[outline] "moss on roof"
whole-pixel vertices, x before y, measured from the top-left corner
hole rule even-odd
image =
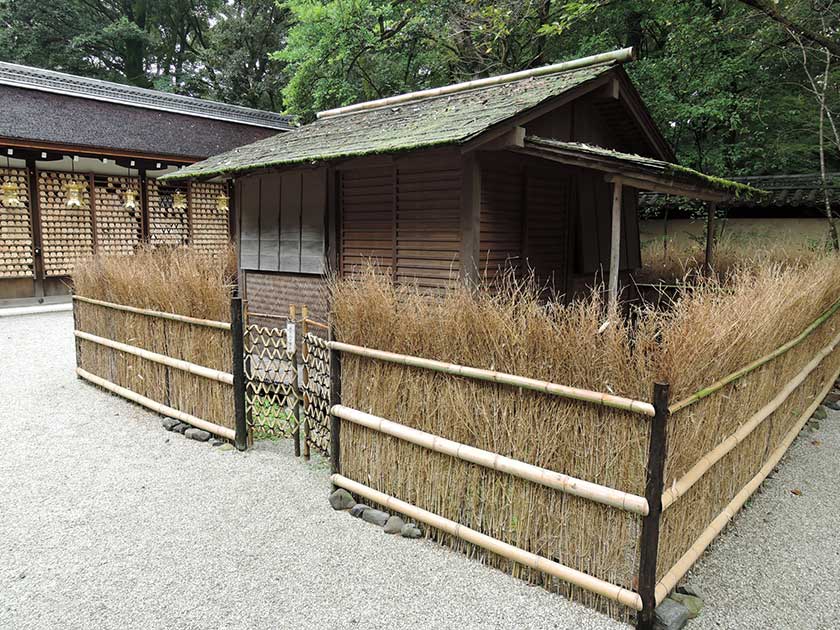
[[[560,151],[582,156],[590,156],[614,162],[618,165],[662,178],[685,184],[694,185],[724,193],[733,197],[762,197],[767,192],[742,183],[707,175],[693,169],[657,159],[581,143],[560,141],[533,136],[528,136],[526,140],[526,146]]]
[[[602,75],[614,68],[616,64],[608,63],[564,72],[533,77],[482,88],[341,115],[326,117],[286,133],[262,140],[204,160],[165,177],[169,179],[231,175],[262,168],[395,152],[465,142],[497,124],[513,117]]]

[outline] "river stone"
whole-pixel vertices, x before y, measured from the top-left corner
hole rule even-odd
[[[403,525],[401,529],[400,533],[402,537],[413,539],[421,538],[422,534],[421,530],[413,523]]]
[[[184,423],[179,423],[173,427],[172,431],[182,434],[185,434],[186,430],[192,427],[191,426],[191,425]]]
[[[218,452],[222,452],[233,451],[235,448],[233,444],[227,443],[225,443],[220,446],[217,449]]]
[[[825,407],[829,409],[837,411],[840,410],[840,400],[834,399],[836,400],[832,400],[825,403]]]
[[[172,418],[167,417],[162,420],[162,425],[164,429],[168,431],[172,431],[177,424],[181,424],[179,420]]]
[[[819,420],[823,420],[827,418],[827,412],[824,406],[820,405],[813,413],[812,418]]]
[[[352,508],[357,504],[348,491],[342,488],[339,488],[330,495],[329,500],[331,507],[335,510],[348,510]]]
[[[683,605],[689,612],[689,620],[698,617],[702,609],[704,604],[703,600],[697,596],[678,592],[672,594],[669,598]]]
[[[654,626],[655,630],[679,630],[684,627],[690,616],[690,612],[686,607],[670,598],[666,598],[655,610],[655,622]]]
[[[398,516],[394,515],[389,518],[386,523],[384,527],[384,532],[387,534],[397,534],[401,532],[402,528],[405,524],[403,520]]]
[[[350,510],[350,515],[356,518],[361,518],[365,511],[371,508],[363,504],[357,503]]]
[[[389,518],[389,514],[380,510],[370,508],[362,512],[361,519],[367,522],[382,527],[386,524]]]
[[[210,433],[201,429],[195,428],[188,428],[184,433],[185,437],[198,441],[202,442],[206,442],[210,437]]]
[[[676,592],[680,593],[693,596],[698,598],[705,601],[706,597],[705,592],[695,585],[689,583],[685,583],[677,587]]]

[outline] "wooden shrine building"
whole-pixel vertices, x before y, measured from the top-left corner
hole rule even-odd
[[[0,306],[32,301],[50,301],[68,293],[68,277],[76,260],[93,252],[130,253],[141,242],[174,244],[191,243],[206,249],[220,248],[230,240],[231,211],[227,184],[219,180],[191,183],[162,183],[157,178],[198,160],[294,128],[289,118],[277,114],[7,63],[0,62],[0,219]]]
[[[674,156],[621,65],[633,57],[627,49],[550,66],[358,104],[320,113],[316,121],[278,137],[265,139],[208,159],[166,177],[170,181],[226,177],[235,180],[241,274],[252,310],[285,313],[287,303],[307,303],[317,311],[326,309],[321,288],[326,269],[350,275],[371,258],[400,281],[415,282],[432,290],[459,281],[491,278],[505,266],[532,270],[540,281],[561,294],[570,294],[599,278],[610,279],[611,296],[616,296],[619,273],[641,265],[636,190],[668,192],[716,202],[751,190],[736,183],[717,180],[674,164]]]

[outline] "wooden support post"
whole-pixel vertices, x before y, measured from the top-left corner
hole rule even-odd
[[[711,202],[707,204],[706,246],[705,249],[704,275],[711,275],[713,262],[713,253],[715,237],[715,232],[716,204]]]
[[[660,523],[662,511],[662,500],[667,439],[667,428],[669,397],[669,385],[665,383],[655,383],[653,390],[653,405],[656,413],[650,423],[650,431],[646,477],[645,497],[649,507],[649,514],[643,518],[640,545],[640,564],[638,578],[638,591],[641,598],[643,607],[638,616],[637,630],[653,630],[655,621],[657,569]]]
[[[141,241],[147,244],[150,240],[150,222],[148,196],[148,180],[145,167],[138,170],[140,191],[141,233]]]
[[[341,360],[340,351],[330,348],[329,354],[330,364],[330,410],[333,406],[341,404]],[[340,465],[340,419],[330,412],[330,452],[331,474],[340,474],[341,470]],[[335,340],[335,336],[334,329],[331,324],[329,335],[331,341]]]
[[[34,295],[41,303],[45,294],[44,287],[45,275],[43,257],[42,220],[41,222],[40,201],[38,179],[38,171],[35,159],[26,159],[29,203],[31,223],[34,283]]]
[[[621,179],[616,178],[612,180],[613,190],[611,232],[610,259],[608,291],[608,306],[611,313],[617,305],[618,301],[618,282],[620,259],[621,231],[622,195],[622,183]]]
[[[306,339],[308,332],[308,323],[309,311],[307,305],[302,305],[301,337],[302,341],[301,346],[301,355],[302,361],[298,364],[301,371],[302,379],[304,386],[302,394],[302,405],[301,420],[303,424],[303,455],[306,460],[310,460],[310,426],[308,413],[309,405],[309,398],[307,390],[309,376],[307,363],[308,357],[308,347]]]
[[[237,449],[243,452],[247,447],[247,432],[245,390],[244,350],[243,306],[241,297],[235,295],[231,300],[231,331],[233,388],[235,419],[235,437],[234,442]]]

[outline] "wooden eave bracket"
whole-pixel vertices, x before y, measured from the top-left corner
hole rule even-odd
[[[524,148],[525,132],[525,127],[517,125],[510,129],[504,134],[493,139],[484,144],[479,148],[482,150],[503,150],[513,148]]]

